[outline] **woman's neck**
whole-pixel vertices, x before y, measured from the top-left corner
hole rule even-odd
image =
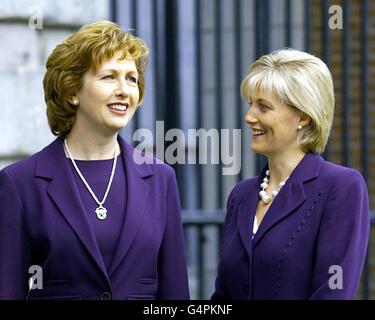
[[[268,163],[270,174],[270,178],[273,184],[277,185],[281,182],[286,180],[290,176],[301,160],[302,160],[306,153],[302,151],[297,151],[295,152],[268,156]]]
[[[99,135],[91,134],[80,134],[76,131],[72,130],[66,138],[69,150],[73,158],[79,160],[104,160],[113,158],[116,144],[118,145],[117,138],[117,133],[108,137],[104,137]],[[117,145],[116,157],[120,153],[120,149]],[[67,150],[65,150],[66,155],[68,156]]]

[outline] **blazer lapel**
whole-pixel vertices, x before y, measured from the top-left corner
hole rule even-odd
[[[136,234],[141,224],[145,211],[149,196],[149,187],[144,179],[154,174],[147,164],[137,165],[133,158],[133,153],[138,151],[132,147],[119,136],[119,141],[122,151],[123,162],[125,163],[126,170],[127,192],[127,204],[124,225],[120,233],[120,237],[109,270],[109,275],[111,275],[117,268],[128,252],[134,240]]]
[[[95,236],[79,195],[79,192],[74,182],[74,178],[67,162],[68,160],[65,155],[63,148],[62,140],[58,137],[51,145],[47,147],[40,153],[36,169],[36,176],[46,178],[52,179],[48,187],[47,191],[52,200],[56,205],[64,218],[74,231],[96,264],[103,273],[109,284],[109,279],[106,270]]]
[[[253,247],[255,247],[266,232],[270,229],[281,220],[288,216],[290,214],[299,206],[305,201],[306,197],[302,183],[296,183],[294,184],[286,184],[282,189],[269,208],[261,223],[257,232],[254,237],[253,242]]]
[[[257,232],[255,235],[252,243],[254,248],[259,242],[265,234],[267,232],[280,221],[288,216],[304,202],[306,198],[306,195],[304,189],[304,183],[317,177],[321,163],[323,160],[319,154],[307,153],[294,170],[284,187],[281,190],[269,208],[264,218],[261,223]],[[263,169],[263,176],[267,167]]]
[[[238,211],[237,222],[238,227],[240,235],[240,237],[247,252],[250,258],[251,254],[252,232],[255,213],[258,200],[258,185],[258,179],[250,186],[248,191],[241,201]]]

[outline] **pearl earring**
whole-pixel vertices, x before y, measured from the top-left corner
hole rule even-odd
[[[302,126],[300,124],[298,127],[298,130],[301,130],[302,128]]]
[[[73,102],[74,105],[77,105],[78,103],[77,99],[74,99]]]

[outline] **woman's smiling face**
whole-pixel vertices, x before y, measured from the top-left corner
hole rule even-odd
[[[136,65],[134,60],[128,59],[119,60],[123,52],[117,51],[110,60],[104,61],[97,70],[90,69],[84,75],[82,89],[77,93],[76,97],[79,102],[79,106],[77,110],[76,119],[74,125],[82,125],[87,128],[94,128],[101,131],[106,134],[111,134],[119,131],[126,126],[134,114],[138,106],[139,99],[138,76]]]
[[[284,153],[289,150],[293,150],[300,148],[297,141],[298,131],[298,126],[300,125],[301,113],[299,110],[283,103],[272,94],[262,93],[258,93],[250,98],[248,111],[245,117],[245,122],[252,128],[252,139],[251,148],[254,152],[266,155],[274,155],[280,152]]]

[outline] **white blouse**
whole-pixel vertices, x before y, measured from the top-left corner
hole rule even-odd
[[[252,239],[253,239],[259,227],[256,216],[255,214],[254,219],[253,228],[253,232]]]

